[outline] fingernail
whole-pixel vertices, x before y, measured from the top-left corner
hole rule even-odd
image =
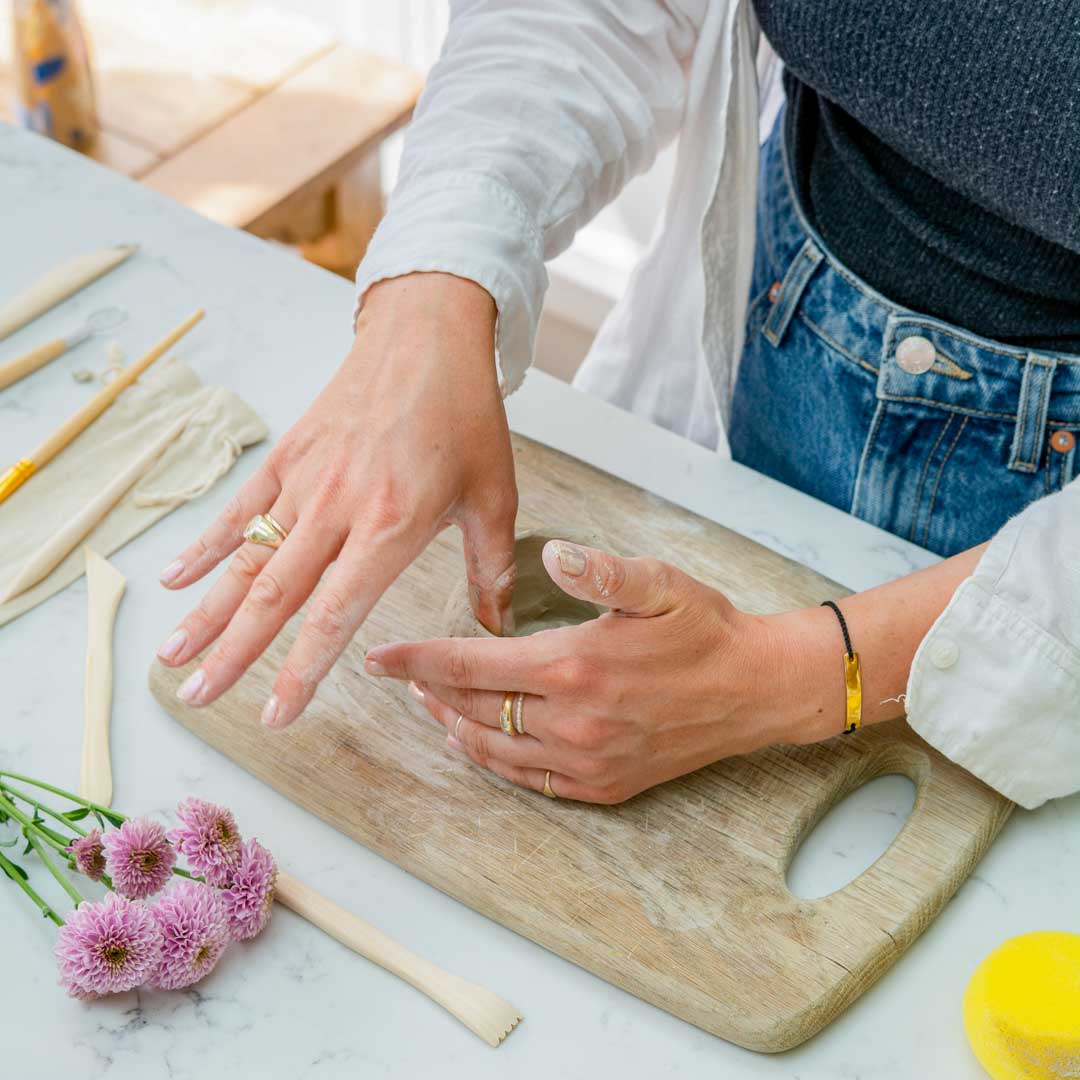
[[[585,553],[579,548],[569,544],[559,543],[557,549],[557,557],[561,570],[568,575],[574,577],[580,576],[585,572],[587,561]]]
[[[178,698],[185,703],[193,704],[206,684],[206,677],[203,669],[198,669],[183,682],[176,692]]]
[[[173,660],[179,653],[188,640],[188,636],[187,631],[181,628],[174,631],[162,644],[157,651],[157,655],[164,660]]]
[[[167,566],[160,572],[159,579],[162,583],[167,584],[176,579],[184,571],[184,562],[178,558]]]
[[[408,688],[410,693],[419,701],[423,702],[425,699],[425,694],[422,688],[414,682],[410,682]]]
[[[447,746],[452,752],[467,756],[467,753],[464,744],[462,743],[452,735],[447,736]]]
[[[365,658],[364,664],[365,670],[369,675],[376,676],[388,676],[388,671],[384,666],[376,660],[369,658]]]
[[[279,701],[276,695],[272,694],[265,703],[261,713],[260,719],[263,724],[269,727],[275,727],[279,712]]]

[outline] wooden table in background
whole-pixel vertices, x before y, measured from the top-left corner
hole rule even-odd
[[[307,256],[335,271],[351,274],[382,211],[377,148],[386,137],[409,120],[422,83],[418,74],[396,63],[341,45],[325,28],[251,0],[82,0],[81,9],[91,43],[102,134],[90,157],[162,192],[216,221],[301,247]],[[0,18],[0,120],[11,120],[11,49],[9,20]]]

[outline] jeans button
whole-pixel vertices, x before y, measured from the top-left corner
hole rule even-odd
[[[929,371],[934,364],[936,353],[933,343],[925,337],[917,335],[905,338],[896,346],[896,358],[899,365],[908,374],[919,375]]]

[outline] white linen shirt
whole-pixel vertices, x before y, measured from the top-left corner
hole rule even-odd
[[[654,160],[659,148],[679,135],[676,169],[662,222],[581,368],[575,384],[727,455],[725,430],[740,353],[753,256],[758,153],[760,64],[759,31],[747,0],[454,0],[448,34],[408,132],[398,184],[357,274],[357,313],[372,283],[414,271],[442,271],[473,280],[492,294],[498,308],[497,353],[505,393],[518,388],[529,366],[547,279],[544,263],[568,247],[576,231]],[[905,697],[909,722],[929,743],[1026,808],[1080,789],[1080,485],[1075,483],[1031,506],[1004,528],[919,646]]]

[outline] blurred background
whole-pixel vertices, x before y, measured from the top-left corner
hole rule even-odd
[[[252,231],[335,273],[351,278],[394,183],[404,127],[445,34],[448,12],[445,0],[4,0],[10,9],[0,21],[0,122],[22,123],[88,154],[104,165],[169,195],[223,224]],[[668,149],[648,175],[639,178],[577,238],[572,248],[549,267],[551,284],[538,339],[537,365],[565,379],[571,378],[656,225],[670,179],[673,151]]]

